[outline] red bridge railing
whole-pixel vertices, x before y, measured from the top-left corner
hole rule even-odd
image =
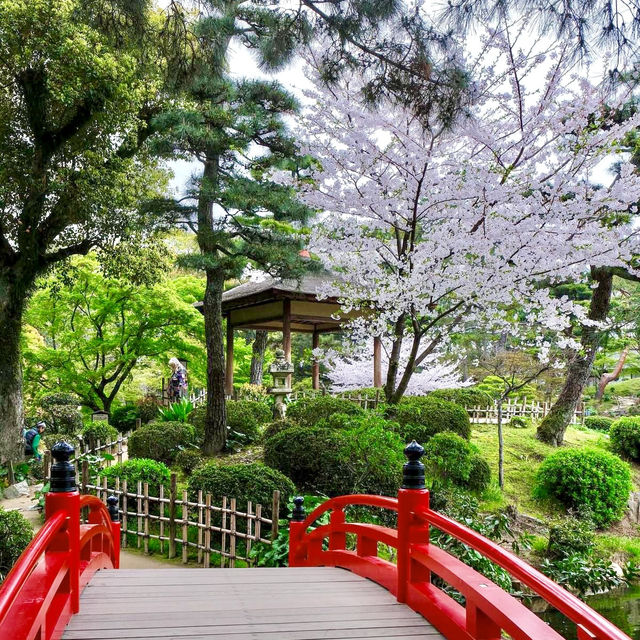
[[[387,588],[397,599],[421,614],[450,640],[500,640],[503,631],[515,640],[563,640],[561,636],[518,600],[491,581],[453,556],[429,541],[429,527],[433,526],[472,548],[500,566],[576,624],[578,640],[630,640],[626,634],[579,599],[513,554],[467,527],[429,508],[429,493],[424,487],[424,467],[419,460],[425,451],[414,441],[404,450],[409,461],[404,467],[403,485],[396,498],[366,495],[350,495],[329,499],[305,518],[301,497],[294,500],[296,506],[290,526],[289,566],[334,566],[346,568]],[[346,522],[345,508],[352,505],[378,507],[397,512],[397,530],[371,524]],[[432,575],[436,575],[464,596],[463,606],[432,582]],[[397,563],[378,557],[379,542],[396,549]],[[309,529],[325,512],[330,514],[330,523]],[[347,534],[356,536],[355,549],[347,549]]]
[[[0,640],[55,640],[61,636],[72,614],[79,611],[80,593],[95,571],[102,568],[119,568],[120,528],[116,497],[109,498],[109,509],[96,497],[79,494],[76,487],[74,466],[68,461],[74,450],[68,443],[58,443],[51,449],[55,461],[51,469],[51,490],[45,497],[45,524],[22,554],[0,587]],[[84,508],[88,512],[87,523],[81,525],[81,512]]]

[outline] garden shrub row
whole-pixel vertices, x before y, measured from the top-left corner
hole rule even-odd
[[[258,439],[261,427],[272,420],[271,410],[265,403],[246,400],[231,400],[226,402],[227,418],[227,424],[230,429],[245,436],[247,442],[252,442]],[[196,438],[199,443],[204,439],[204,424],[207,406],[203,404],[195,408],[189,416],[188,422],[195,427]]]
[[[584,426],[591,429],[606,432],[608,432],[610,428],[614,421],[614,419],[609,417],[597,415],[587,416],[584,419]]]

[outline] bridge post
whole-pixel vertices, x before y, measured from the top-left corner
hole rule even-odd
[[[51,465],[50,490],[45,497],[45,521],[57,512],[64,511],[67,515],[67,523],[65,529],[60,532],[50,548],[52,551],[69,551],[68,579],[67,586],[69,592],[71,609],[72,613],[78,613],[80,592],[79,585],[80,561],[80,495],[77,489],[75,467],[69,460],[75,451],[72,445],[65,442],[57,442],[50,451],[55,462]]]
[[[429,492],[425,486],[425,475],[424,466],[419,460],[424,454],[424,448],[414,440],[403,450],[408,462],[403,465],[403,481],[402,486],[398,493],[398,513],[397,586],[396,595],[398,602],[404,603],[407,601],[408,585],[414,582],[428,582],[430,578],[428,570],[421,567],[411,567],[410,548],[413,543],[427,543],[429,539],[429,532],[428,525],[416,522],[415,513],[420,510],[425,510],[429,508]]]
[[[114,568],[118,569],[120,561],[121,535],[121,526],[119,516],[119,500],[116,495],[112,495],[107,498],[107,504],[109,513],[111,520],[111,529],[114,542]]]
[[[299,496],[293,499],[294,505],[291,521],[289,525],[289,556],[288,558],[290,567],[300,566],[304,566],[304,558],[299,557],[298,549],[301,539],[305,532],[306,528],[303,523],[305,519],[304,498]],[[276,518],[278,514],[273,514],[272,517]]]

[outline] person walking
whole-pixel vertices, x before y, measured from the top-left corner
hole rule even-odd
[[[24,450],[25,456],[33,457],[40,461],[42,456],[39,452],[39,447],[42,435],[46,428],[46,424],[44,421],[40,421],[33,427],[27,430],[24,434]]]
[[[169,360],[169,365],[172,371],[172,374],[169,380],[168,393],[170,402],[179,402],[187,393],[187,375],[185,367],[182,364],[177,358],[174,357]]]

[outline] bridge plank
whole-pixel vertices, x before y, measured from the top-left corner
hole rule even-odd
[[[380,586],[347,571],[331,568],[260,569],[195,569],[100,571],[83,592],[80,613],[73,617],[62,640],[182,640],[220,640],[225,637],[234,640],[328,640],[373,639],[411,640],[417,636],[430,640],[445,640],[427,621],[404,605],[398,604],[393,596]]]

